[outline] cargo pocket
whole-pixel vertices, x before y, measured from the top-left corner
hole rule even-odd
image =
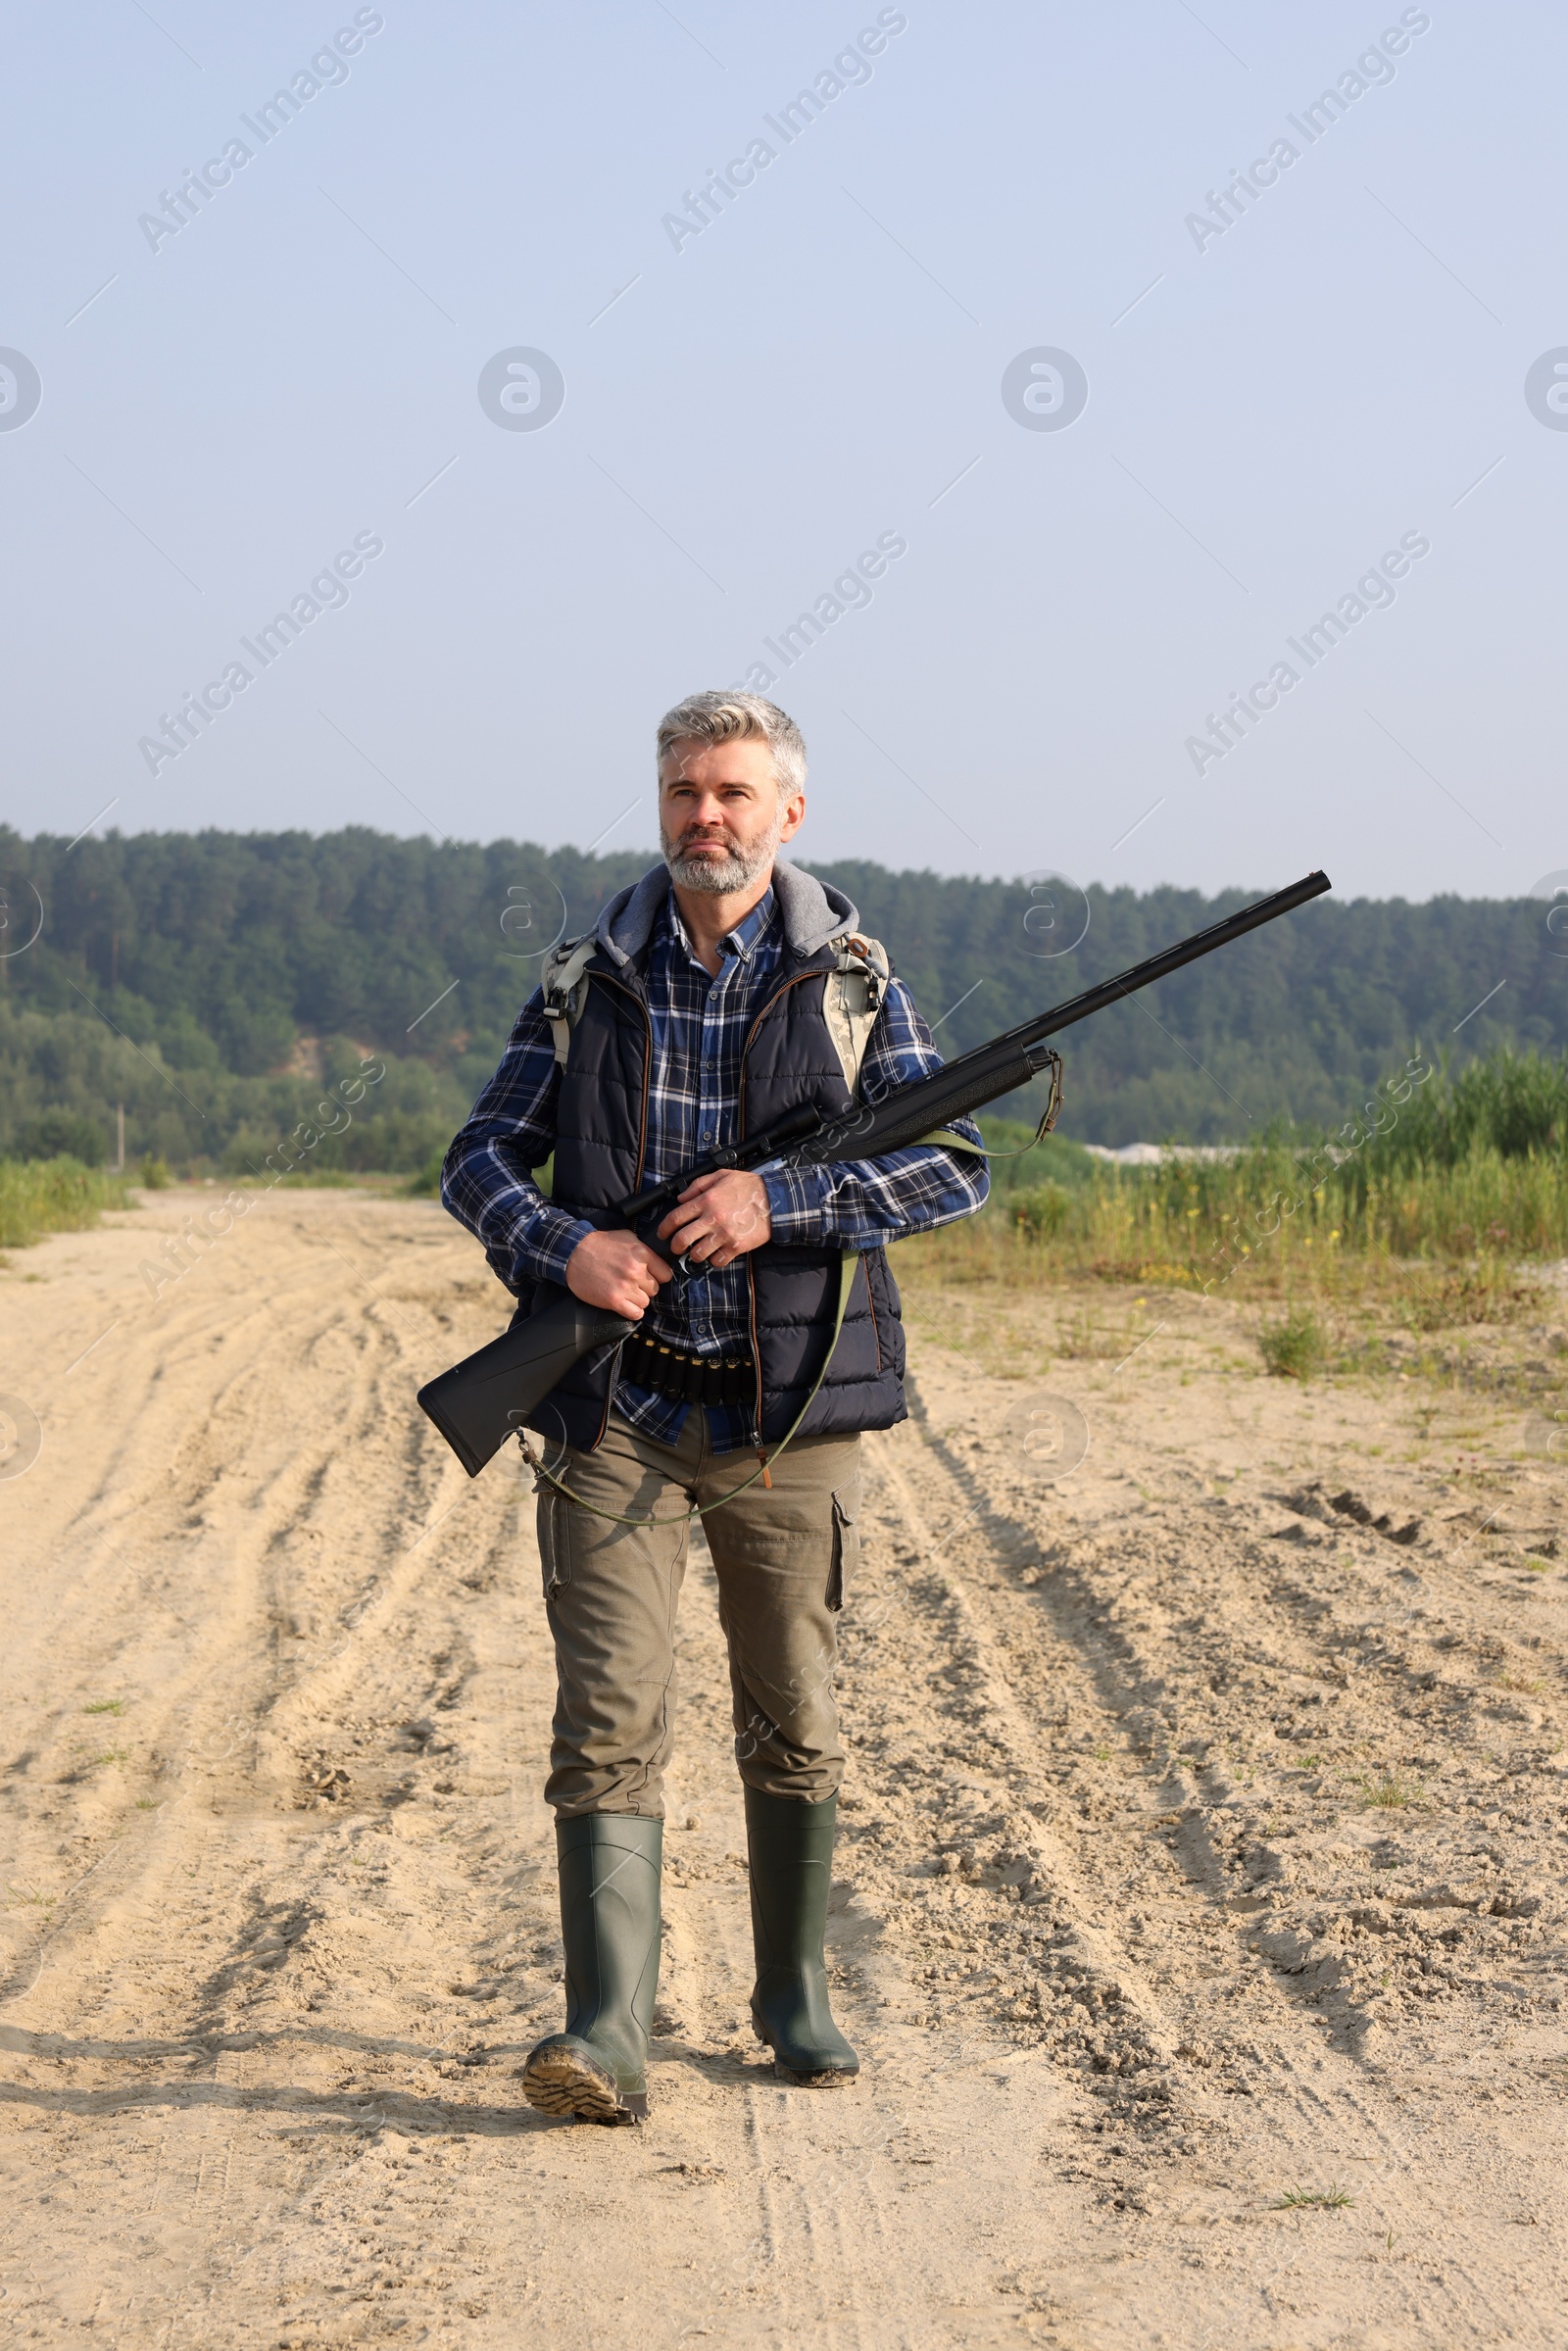
[[[858,1480],[832,1494],[833,1535],[832,1553],[825,1604],[832,1613],[842,1610],[847,1581],[858,1565],[859,1540],[857,1523],[860,1504],[860,1486]]]
[[[570,1583],[570,1561],[569,1505],[564,1496],[552,1489],[545,1488],[540,1492],[537,1518],[537,1527],[544,1596],[548,1601]]]

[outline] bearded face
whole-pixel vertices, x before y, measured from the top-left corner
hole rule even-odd
[[[799,827],[801,795],[787,797],[780,791],[766,743],[745,739],[715,748],[677,743],[666,758],[660,795],[661,841],[666,866],[678,888],[718,898],[743,892],[767,874],[782,841]]]
[[[741,891],[770,868],[782,838],[784,812],[780,805],[760,834],[750,839],[742,839],[732,818],[717,827],[699,823],[674,836],[662,824],[662,848],[671,877],[680,887],[718,897]]]

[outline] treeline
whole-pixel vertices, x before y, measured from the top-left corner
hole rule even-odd
[[[91,1162],[114,1151],[117,1104],[124,1104],[127,1152],[191,1166],[244,1168],[312,1117],[316,1102],[373,1055],[387,1068],[350,1122],[318,1146],[322,1165],[413,1168],[448,1137],[493,1067],[551,941],[589,926],[609,895],[646,869],[647,852],[589,857],[517,843],[437,844],[353,828],[327,835],[112,835],[103,841],[0,834],[0,1155],[67,1149]],[[1413,1050],[1464,1063],[1499,1045],[1556,1053],[1568,1045],[1568,963],[1539,903],[1445,899],[1423,904],[1321,901],[1067,1036],[1064,1135],[1090,1142],[1249,1140],[1279,1116],[1332,1127]],[[1234,909],[1281,876],[1211,899],[1170,887],[1144,894],[896,871],[859,861],[812,867],[855,899],[864,927],[884,940],[950,1055]]]

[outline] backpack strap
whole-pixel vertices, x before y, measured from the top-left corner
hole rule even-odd
[[[556,1062],[564,1070],[567,1062],[571,1033],[584,1007],[587,988],[586,968],[600,945],[596,935],[591,933],[579,939],[559,944],[546,959],[541,978],[544,1015],[552,1030]]]
[[[882,1007],[891,971],[889,956],[880,942],[858,934],[848,934],[832,943],[836,965],[827,976],[823,1001],[824,1016],[852,1096],[858,1095],[860,1072],[872,1029]]]

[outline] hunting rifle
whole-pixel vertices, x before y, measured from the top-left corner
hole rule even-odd
[[[678,1175],[621,1200],[613,1213],[634,1231],[662,1217],[697,1177],[728,1168],[753,1169],[774,1159],[805,1166],[873,1157],[913,1145],[1026,1084],[1053,1060],[1046,1040],[1330,890],[1327,874],[1315,872],[992,1040],[911,1085],[835,1118],[806,1104],[759,1133],[699,1157]],[[510,1435],[519,1434],[528,1416],[578,1359],[630,1337],[638,1322],[589,1304],[564,1288],[561,1295],[418,1391],[417,1401],[473,1478]]]

